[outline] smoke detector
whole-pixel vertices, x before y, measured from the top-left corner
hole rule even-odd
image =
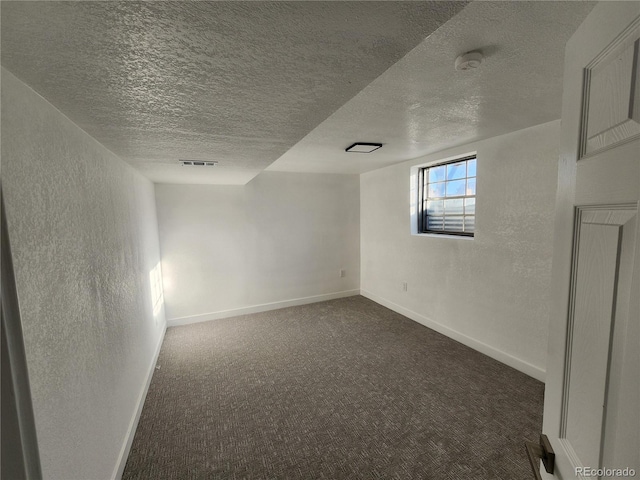
[[[459,56],[455,61],[455,68],[457,71],[474,69],[479,67],[482,62],[483,58],[483,54],[479,51],[472,51]]]

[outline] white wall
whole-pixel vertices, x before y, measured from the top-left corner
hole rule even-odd
[[[244,186],[156,185],[156,193],[167,318],[170,325],[217,318],[316,300],[357,293],[359,286],[359,177],[355,175],[340,175],[264,172]],[[346,276],[340,279],[339,270],[346,270]]]
[[[3,183],[10,239],[13,252],[38,440],[44,477],[48,479],[107,479],[117,473],[130,428],[165,326],[164,311],[153,314],[150,286],[150,272],[160,260],[153,185],[80,129],[45,100],[7,71],[2,68],[2,141]]]
[[[549,290],[559,138],[559,120],[445,151],[361,175],[361,288],[363,294],[383,304],[539,379],[544,379],[550,294]],[[473,239],[410,235],[409,207],[410,167],[473,151],[477,152],[478,164],[476,233]],[[402,291],[402,282],[408,282],[408,291]]]

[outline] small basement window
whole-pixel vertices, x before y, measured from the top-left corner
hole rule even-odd
[[[469,236],[473,237],[475,229],[476,179],[476,156],[473,155],[426,167],[420,168],[418,172],[418,199],[417,226],[418,233],[441,234]]]

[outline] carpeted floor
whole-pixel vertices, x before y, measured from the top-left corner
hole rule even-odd
[[[360,296],[168,329],[122,479],[357,479],[516,480],[533,478],[522,442],[538,439],[542,420],[543,384]]]

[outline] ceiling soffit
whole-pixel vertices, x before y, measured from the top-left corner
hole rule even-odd
[[[465,6],[464,2],[30,2],[2,2],[2,65],[38,92],[92,136],[155,182],[183,183],[243,184],[281,156],[313,129]],[[178,159],[218,160],[217,167],[205,169],[180,167]]]
[[[275,171],[284,171],[357,174],[461,145],[547,122],[560,118],[565,43],[594,6],[595,2],[557,1],[551,2],[529,1],[478,1],[472,3],[436,31],[344,105],[267,169]],[[477,70],[455,71],[454,62],[459,54],[478,49],[484,53],[484,60]],[[348,154],[343,150],[355,141],[384,143],[383,147],[371,154]]]

